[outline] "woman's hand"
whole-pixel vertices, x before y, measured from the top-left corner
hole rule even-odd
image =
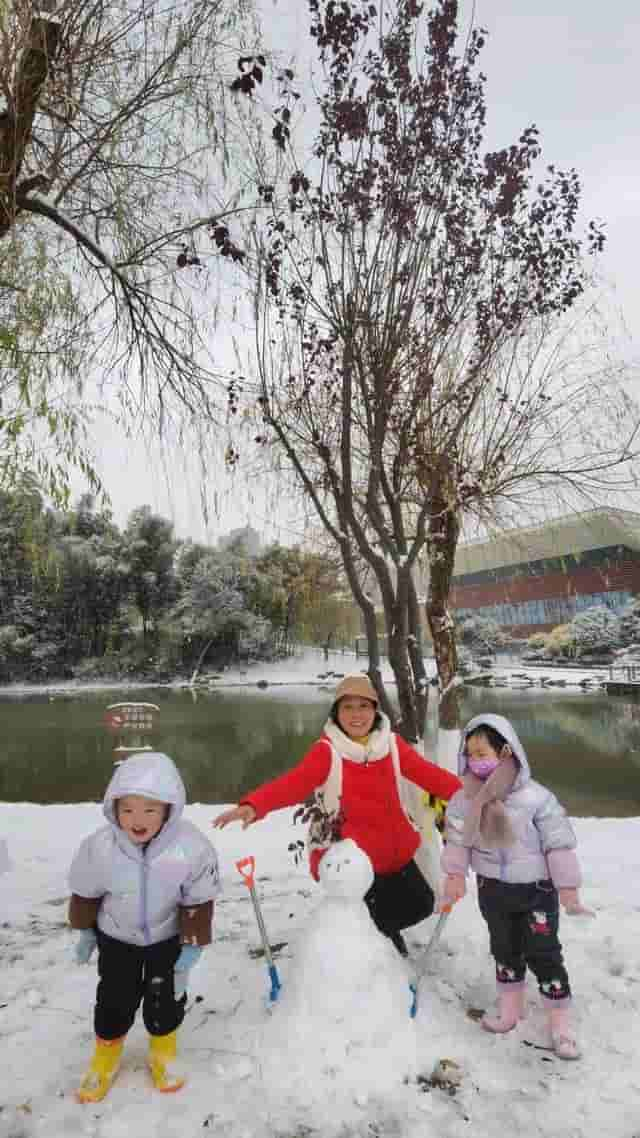
[[[253,806],[249,804],[241,804],[229,810],[224,811],[213,820],[212,825],[216,828],[223,828],[232,822],[239,821],[242,823],[242,828],[245,829],[255,821],[256,817],[256,812]]]

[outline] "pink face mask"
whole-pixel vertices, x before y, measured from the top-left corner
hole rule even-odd
[[[486,780],[496,769],[499,764],[500,760],[497,756],[490,758],[476,758],[468,757],[467,762],[468,766],[472,773],[482,780]]]

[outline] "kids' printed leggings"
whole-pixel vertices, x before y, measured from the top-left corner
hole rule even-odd
[[[546,999],[557,1000],[564,999],[571,995],[568,975],[563,961],[562,948],[558,938],[559,908],[558,892],[550,879],[520,884],[508,884],[489,877],[477,876],[479,908],[489,928],[491,953],[496,962],[496,978],[500,984],[523,983],[527,965],[537,978],[541,993]]]

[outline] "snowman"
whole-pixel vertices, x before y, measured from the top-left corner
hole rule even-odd
[[[398,1087],[415,1075],[417,1066],[415,1021],[410,1018],[411,994],[406,966],[388,939],[375,928],[363,899],[375,876],[368,856],[350,839],[334,843],[320,861],[319,875],[324,894],[297,943],[293,945],[293,961],[290,974],[285,977],[282,996],[270,1019],[262,1049],[263,1056],[270,1056],[277,1048],[279,1079],[286,1071],[291,1094],[299,1087],[308,1099],[311,1086],[326,1100],[327,1083],[333,1093],[341,1088],[360,1101]]]

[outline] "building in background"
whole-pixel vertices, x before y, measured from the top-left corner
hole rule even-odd
[[[490,617],[514,635],[523,637],[567,623],[579,612],[591,607],[604,605],[615,611],[620,610],[640,589],[640,514],[624,510],[601,508],[553,519],[541,525],[508,531],[486,539],[463,543],[459,546],[455,562],[451,603],[457,615],[481,614]]]

